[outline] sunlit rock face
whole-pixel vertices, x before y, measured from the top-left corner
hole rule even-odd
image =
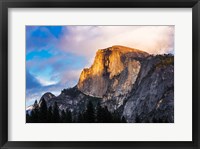
[[[113,46],[106,49],[101,49],[97,51],[95,59],[93,65],[89,68],[83,70],[80,77],[78,84],[78,89],[84,93],[91,96],[99,97],[104,99],[104,101],[109,100],[115,99],[115,101],[123,98],[123,95],[127,94],[132,88],[135,82],[141,67],[140,60],[140,58],[143,58],[149,55],[148,53],[139,50],[121,46]],[[115,103],[119,103],[122,101],[118,101]],[[112,104],[112,108],[114,107]]]
[[[143,58],[149,55],[148,53],[135,49],[125,47],[121,46],[112,46],[112,47],[105,49],[101,49],[97,51],[96,56],[94,62],[90,68],[87,68],[82,71],[79,81],[78,85],[78,89],[84,93],[88,95],[103,98],[103,101],[112,100],[116,103],[111,103],[111,106],[108,101],[106,103],[108,107],[111,107],[108,109],[114,109],[118,108],[121,104],[123,104],[124,95],[128,93],[132,88],[135,82],[141,67],[140,61],[140,58]]]

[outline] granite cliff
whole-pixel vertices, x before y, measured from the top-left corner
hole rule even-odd
[[[143,122],[174,122],[174,56],[170,55],[158,55],[156,56],[150,56],[146,59],[142,61],[141,65],[141,69],[136,82],[124,106],[123,114],[126,118],[128,122],[134,122],[138,121]]]
[[[80,91],[88,95],[96,97],[102,98],[111,111],[112,111],[122,105],[124,100],[126,96],[132,89],[136,80],[141,67],[140,60],[148,56],[149,54],[145,52],[139,50],[121,46],[113,46],[106,49],[101,49],[97,51],[95,59],[93,65],[89,68],[84,69],[82,72],[77,86]]]

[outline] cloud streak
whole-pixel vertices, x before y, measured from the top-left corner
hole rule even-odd
[[[32,75],[30,73],[27,69],[26,72],[26,88],[28,89],[41,87],[41,85],[39,81]]]
[[[109,47],[113,45],[122,45],[142,50],[147,52],[151,54],[159,54],[168,53],[174,50],[174,26],[67,26],[63,31],[67,30],[67,34],[64,33],[64,35],[59,44],[59,48],[67,52],[72,52],[79,55],[83,55],[89,59],[93,58],[97,49],[105,48]]]

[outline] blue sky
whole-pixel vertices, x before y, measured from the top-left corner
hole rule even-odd
[[[26,88],[27,92],[26,93],[27,101],[26,105],[32,104],[33,100],[38,99],[45,92],[50,91],[57,94],[64,88],[70,87],[74,86],[77,82],[78,77],[76,76],[65,76],[67,71],[76,72],[78,73],[85,66],[87,62],[86,58],[80,55],[74,54],[71,52],[63,51],[59,46],[59,42],[63,36],[63,26],[27,26],[26,29]],[[66,77],[66,81],[64,80]],[[66,29],[65,32],[66,34]]]
[[[46,92],[51,92],[56,95],[59,95],[62,89],[75,86],[78,82],[79,76],[83,68],[90,67],[94,59],[96,50],[109,47],[113,45],[122,45],[143,50],[152,54],[174,53],[174,26],[26,26],[26,106],[33,104],[34,100],[39,100],[42,95]]]

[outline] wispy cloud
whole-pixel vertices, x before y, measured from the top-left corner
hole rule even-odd
[[[33,104],[35,100],[39,101],[42,95],[47,92],[51,92],[53,94],[57,96],[62,92],[60,91],[66,87],[59,84],[55,84],[57,85],[53,85],[41,87],[29,89],[26,90],[26,107]]]
[[[68,84],[68,86],[73,86],[77,84],[78,82],[79,77],[81,73],[82,69],[78,69],[80,70],[66,70],[63,74],[61,80],[61,82],[59,83],[64,84]]]
[[[174,50],[174,26],[67,26],[63,32],[67,31],[67,34],[64,34],[63,38],[61,38],[59,45],[62,50],[69,52],[73,52],[73,53],[86,56],[89,59],[93,58],[97,49],[105,48],[114,45],[122,45],[139,49],[143,50],[151,54],[159,54],[168,53]]]
[[[27,69],[26,72],[26,89],[29,89],[41,87],[41,85],[39,81],[31,74],[30,73]]]

